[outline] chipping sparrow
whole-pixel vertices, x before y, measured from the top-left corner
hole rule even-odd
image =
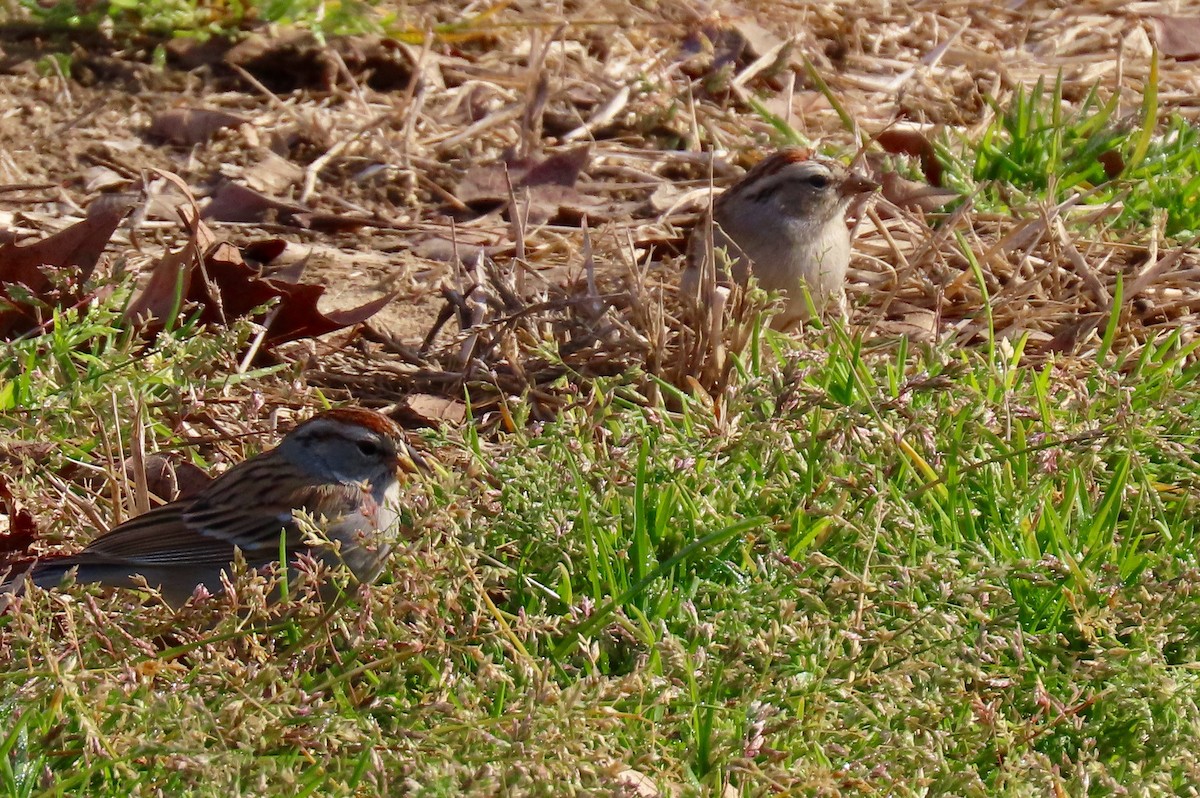
[[[211,482],[195,497],[170,503],[122,523],[74,555],[43,559],[3,589],[16,592],[24,578],[44,588],[55,587],[73,569],[78,581],[125,587],[136,586],[139,574],[171,604],[182,605],[201,583],[213,594],[222,590],[221,572],[228,569],[239,549],[251,568],[279,561],[281,533],[290,559],[301,552],[346,564],[360,582],[376,578],[389,548],[377,535],[398,520],[399,469],[414,474],[423,462],[405,443],[401,429],[385,416],[363,409],[346,408],[324,412],[294,428],[275,448],[239,464]],[[310,515],[333,546],[306,543],[297,510]]]
[[[776,329],[787,329],[809,318],[805,286],[819,314],[833,305],[845,316],[844,281],[850,255],[850,236],[845,220],[845,211],[857,196],[877,189],[876,183],[829,159],[812,157],[805,149],[787,148],[768,156],[714,201],[712,212],[713,249],[723,248],[732,266],[732,279],[743,286],[752,271],[762,289],[783,291],[786,301],[783,311],[771,321]],[[703,273],[709,259],[706,219],[692,231],[688,246],[687,264],[681,279],[681,296],[692,304],[705,304]],[[719,283],[728,279],[719,267],[715,276]]]

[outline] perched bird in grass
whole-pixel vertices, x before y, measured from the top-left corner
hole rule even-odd
[[[398,520],[401,479],[426,467],[422,459],[409,447],[399,426],[381,414],[363,409],[347,408],[325,411],[294,428],[276,447],[236,466],[209,483],[198,495],[166,504],[118,525],[76,554],[44,558],[1,588],[16,593],[29,581],[43,588],[55,588],[72,572],[76,580],[118,587],[139,587],[142,578],[174,606],[184,604],[200,584],[213,594],[222,591],[221,571],[228,571],[238,550],[249,567],[261,567],[280,560],[281,540],[290,563],[299,554],[308,554],[333,562],[344,562],[360,582],[374,581],[390,548],[382,535]],[[302,515],[310,517],[328,542],[306,540]]]
[[[785,307],[771,322],[776,329],[788,329],[810,318],[806,291],[818,314],[833,310],[845,316],[844,284],[851,251],[849,231],[845,219],[846,210],[859,197],[878,188],[876,183],[829,159],[813,157],[806,149],[786,148],[766,157],[714,201],[709,225],[707,217],[692,231],[688,247],[687,263],[681,279],[681,294],[686,303],[703,307],[706,300],[705,269],[711,269],[717,284],[731,280],[743,286],[752,273],[762,289],[780,291],[785,295]],[[716,250],[724,249],[732,274],[728,274],[711,258]],[[707,244],[711,227],[712,247]]]

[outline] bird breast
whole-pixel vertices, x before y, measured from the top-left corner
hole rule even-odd
[[[718,226],[714,231],[714,246],[726,248],[733,263],[733,279],[744,284],[750,271],[745,258],[752,262],[753,273],[765,290],[796,290],[803,280],[811,292],[827,295],[838,289],[843,282],[850,254],[850,236],[844,221],[822,225],[805,224],[795,221],[780,226],[770,235],[766,231],[728,230]]]

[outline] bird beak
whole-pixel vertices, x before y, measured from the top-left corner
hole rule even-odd
[[[852,198],[860,194],[864,194],[872,192],[879,188],[879,184],[872,180],[855,172],[851,172],[843,182],[839,188],[839,194],[844,198]]]
[[[398,472],[415,475],[417,474],[428,473],[431,469],[427,461],[412,448],[405,444],[402,451],[398,452],[395,461],[395,466]]]

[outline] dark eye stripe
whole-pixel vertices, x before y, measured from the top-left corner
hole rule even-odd
[[[777,192],[779,186],[779,182],[774,182],[746,196],[746,199],[751,202],[765,202],[772,198]]]
[[[746,200],[753,203],[765,202],[770,200],[787,180],[783,179],[777,179],[755,191],[744,196]],[[814,171],[805,175],[797,175],[790,179],[805,183],[814,188],[819,189],[827,188],[832,182],[832,177],[824,172]]]

